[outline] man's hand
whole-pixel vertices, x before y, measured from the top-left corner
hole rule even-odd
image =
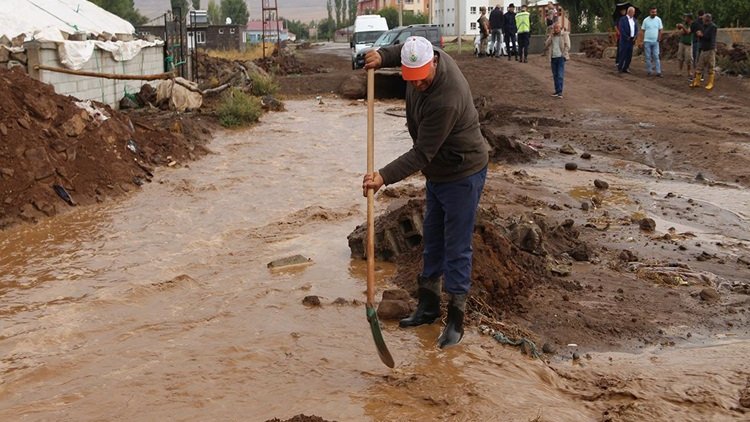
[[[368,189],[373,189],[373,194],[377,192],[383,185],[384,181],[382,177],[377,171],[372,174],[368,174],[370,173],[364,175],[362,184],[363,194],[366,198]]]
[[[380,68],[382,63],[382,59],[379,53],[374,49],[370,49],[365,56],[365,62],[364,69],[376,69]]]

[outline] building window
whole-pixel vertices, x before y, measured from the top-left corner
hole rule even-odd
[[[472,6],[471,8],[470,6],[470,14],[472,14],[473,15],[477,13],[477,9],[476,6]]]
[[[230,28],[230,34],[234,34],[235,32],[235,28]]]
[[[198,31],[195,33],[196,37],[196,43],[199,44],[205,44],[205,31]]]
[[[475,22],[471,22],[470,27],[471,30],[476,30],[477,28],[477,23]]]
[[[222,28],[218,29],[218,34],[224,34],[224,30],[225,29]]]

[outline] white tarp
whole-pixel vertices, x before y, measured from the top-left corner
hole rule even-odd
[[[87,41],[64,41],[58,42],[58,54],[60,62],[66,67],[75,70],[81,69],[85,63],[89,61],[94,52],[95,47],[112,53],[114,61],[127,61],[138,55],[142,48],[162,45],[163,41],[157,40],[153,42],[149,42],[144,40],[136,40],[127,42],[119,41],[115,42],[107,41],[106,42],[100,41],[89,40]]]
[[[85,0],[0,0],[0,35],[4,35],[11,39],[23,33],[27,41],[33,38],[42,41],[63,41],[60,32],[71,34],[78,32],[92,33],[98,35],[103,32],[132,34],[136,31],[131,23]]]

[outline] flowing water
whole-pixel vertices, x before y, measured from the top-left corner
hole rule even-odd
[[[365,202],[358,187],[365,167],[365,106],[361,103],[326,99],[324,105],[314,101],[289,101],[287,112],[265,115],[263,123],[250,130],[220,132],[209,146],[215,152],[186,168],[160,170],[156,181],[128,198],[0,233],[0,420],[237,420],[260,421],[303,413],[341,421],[375,420],[570,421],[600,420],[603,408],[640,404],[639,417],[668,420],[686,415],[704,420],[733,419],[737,392],[748,377],[749,342],[718,343],[694,349],[652,350],[638,355],[596,354],[582,365],[558,360],[549,365],[528,358],[470,330],[461,346],[443,352],[435,347],[439,324],[405,331],[388,322],[383,329],[398,367],[391,371],[378,361],[362,303],[365,287],[364,262],[350,259],[346,236],[364,220]],[[403,119],[377,113],[376,167],[402,153],[410,143]],[[295,254],[311,257],[313,264],[286,270],[269,271],[267,262]],[[323,307],[307,309],[301,301],[307,295],[320,295]],[[387,264],[377,264],[379,284],[394,271]],[[613,409],[626,418],[633,408]],[[610,386],[602,396],[601,382]],[[378,104],[380,111],[394,104]],[[348,303],[333,304],[338,297]]]

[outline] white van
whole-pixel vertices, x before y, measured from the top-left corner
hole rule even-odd
[[[359,52],[372,46],[379,36],[389,29],[385,18],[379,15],[361,15],[356,17],[354,25],[354,31],[351,38],[350,43],[352,50],[352,68],[355,69],[355,58]]]

